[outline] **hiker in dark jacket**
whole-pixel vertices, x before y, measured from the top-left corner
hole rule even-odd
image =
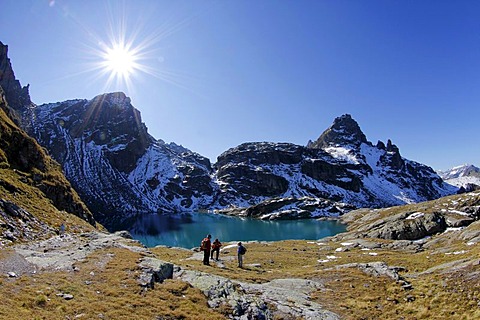
[[[241,242],[238,242],[237,253],[238,263],[238,267],[241,268],[243,267],[243,256],[246,252],[246,248],[243,246]]]
[[[218,261],[219,259],[219,254],[220,248],[222,245],[218,238],[216,238],[212,244],[211,257],[212,261],[213,260],[214,252],[216,252],[216,256],[215,260]]]
[[[210,252],[211,248],[211,236],[212,235],[208,234],[207,237],[202,240],[200,248],[204,253],[203,264],[205,265],[209,265]]]

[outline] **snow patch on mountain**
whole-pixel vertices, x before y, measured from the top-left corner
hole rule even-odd
[[[324,148],[325,151],[331,155],[334,159],[348,163],[354,164],[358,164],[359,162],[354,153],[352,153],[350,149],[346,147],[336,146],[332,146]]]

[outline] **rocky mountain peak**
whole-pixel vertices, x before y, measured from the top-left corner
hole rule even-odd
[[[365,135],[361,130],[357,122],[352,118],[350,114],[345,114],[335,119],[333,124],[328,129],[324,131],[316,141],[308,143],[307,147],[316,149],[325,148],[331,146],[344,146],[348,145],[352,146],[357,147],[362,143],[368,143],[367,139]]]
[[[480,168],[470,164],[465,164],[463,165],[454,167],[454,168],[444,171],[438,171],[438,173],[442,178],[442,179],[446,180],[464,177],[475,176],[479,177],[480,179]]]
[[[122,109],[126,110],[128,109],[132,109],[133,107],[131,104],[131,99],[124,94],[126,93],[120,92],[114,92],[112,93],[108,93],[102,94],[97,96],[92,99],[92,104],[102,104],[104,108],[113,107]]]
[[[122,92],[114,92],[99,95],[90,100],[80,99],[54,103],[44,104],[31,108],[30,112],[24,112],[24,121],[26,130],[42,144],[49,147],[52,155],[56,155],[56,159],[61,162],[67,150],[63,145],[65,141],[55,139],[67,133],[73,138],[101,149],[116,168],[122,172],[128,172],[133,169],[137,161],[146,151],[153,139],[148,133],[147,128],[142,121],[140,111],[133,107],[130,99]],[[50,131],[43,131],[48,127]]]

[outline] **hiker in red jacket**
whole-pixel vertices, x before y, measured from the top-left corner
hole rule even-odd
[[[209,233],[206,238],[203,239],[201,243],[200,250],[204,252],[203,264],[205,265],[209,265],[210,252],[211,248],[211,236]]]
[[[215,260],[218,261],[219,259],[219,254],[220,248],[222,245],[218,238],[216,238],[212,244],[211,258],[213,261],[214,252],[216,252],[216,256]]]

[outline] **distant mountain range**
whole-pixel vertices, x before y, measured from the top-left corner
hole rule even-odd
[[[445,183],[440,176],[429,167],[402,157],[398,147],[390,141],[373,144],[368,140],[355,120],[348,114],[341,116],[315,140],[303,146],[288,143],[258,142],[241,144],[222,153],[213,166],[208,159],[181,146],[156,139],[149,134],[138,110],[133,107],[129,98],[120,92],[103,94],[88,100],[71,100],[37,106],[30,101],[27,87],[22,88],[16,78],[6,55],[1,63],[0,76],[6,84],[6,94],[13,102],[11,106],[17,122],[49,152],[62,166],[66,176],[98,220],[107,225],[116,219],[139,213],[192,211],[217,209],[225,213],[271,219],[305,218],[324,216],[337,216],[356,207],[383,207],[434,199],[457,192],[458,188]]]
[[[438,171],[438,173],[443,180],[448,183],[457,187],[461,188],[465,191],[471,191],[475,190],[480,189],[480,168],[473,165],[468,164],[464,164],[445,171]]]

